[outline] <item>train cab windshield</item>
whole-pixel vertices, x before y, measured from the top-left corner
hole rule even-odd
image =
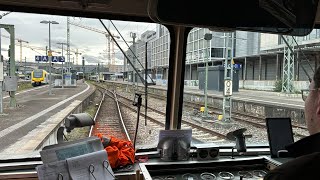
[[[320,32],[317,13],[318,1],[291,1],[261,0],[254,3],[233,1],[228,3],[220,1],[214,7],[203,2],[180,1],[172,2],[159,1],[127,2],[132,6],[132,10],[115,2],[109,2],[57,1],[42,7],[40,2],[8,2],[0,0],[0,86],[3,90],[0,97],[0,179],[48,178],[48,169],[65,162],[69,179],[75,179],[71,172],[75,171],[70,164],[78,157],[85,157],[80,160],[90,168],[84,177],[99,177],[99,169],[94,173],[95,162],[91,159],[102,160],[104,177],[140,179],[135,174],[147,179],[231,179],[248,177],[254,179],[263,178],[270,171],[290,159],[275,159],[285,157],[298,157],[298,152],[291,149],[302,146],[299,142],[318,132],[311,122],[314,117],[305,108],[305,104],[310,103],[318,88],[316,73],[320,63]],[[55,180],[63,177],[64,173],[51,170]],[[246,6],[248,11],[239,10],[237,6]],[[29,9],[22,4],[33,7]]]
[[[34,76],[35,78],[39,78],[43,76],[43,71],[39,70],[38,71],[34,71]]]

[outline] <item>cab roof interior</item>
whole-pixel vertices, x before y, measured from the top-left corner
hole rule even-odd
[[[149,0],[0,0],[0,10],[18,12],[22,12],[57,15],[80,17],[94,18],[118,20],[128,21],[155,22],[150,17],[148,13],[148,4]],[[256,3],[260,0],[243,1],[233,0],[220,0],[218,1],[214,1],[215,6],[211,8],[213,13],[225,13],[226,10],[229,17],[238,17],[242,14],[245,14],[247,9],[241,9],[237,3],[246,3],[248,4],[243,6],[246,7],[250,3]],[[192,7],[198,3],[194,9],[194,13],[195,15],[206,8],[206,4],[203,4],[196,1],[186,0],[175,0],[174,4],[181,3],[181,12],[186,5]],[[315,20],[315,27],[320,27],[320,20],[319,7],[318,5]],[[255,15],[251,15],[249,19],[254,19],[253,23],[261,21],[261,17]],[[227,4],[237,4],[224,8],[214,8],[217,7],[224,7]],[[168,4],[174,2],[169,0],[160,0],[164,1]],[[215,17],[217,16],[211,16],[207,18],[220,18],[226,16]],[[235,21],[238,19],[232,18],[228,18],[229,21]],[[188,22],[188,18],[192,19],[192,14],[186,18]],[[176,12],[177,16],[180,13],[178,8]],[[151,2],[155,2],[154,0],[150,0]],[[299,2],[303,0],[295,0]]]
[[[73,0],[69,1],[61,0],[0,0],[0,9],[3,10],[17,12],[23,12],[44,14],[61,15],[65,16],[84,17],[92,18],[109,19],[115,20],[134,21],[149,22],[153,22],[149,17],[147,12],[148,0],[83,0]],[[85,1],[95,2],[98,3],[86,3]]]

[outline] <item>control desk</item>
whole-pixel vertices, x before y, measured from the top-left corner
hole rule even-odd
[[[144,163],[140,163],[140,168],[145,180],[188,180],[201,180],[199,179],[212,180],[216,179],[219,180],[229,180],[233,179],[237,180],[246,179],[263,179],[267,172],[276,167],[282,164],[278,161],[266,156],[237,157],[233,159],[229,157],[222,157],[218,158],[220,159],[201,161],[195,160],[175,162],[165,162],[158,159],[153,159],[148,162]],[[283,162],[288,161],[288,159],[282,159]]]

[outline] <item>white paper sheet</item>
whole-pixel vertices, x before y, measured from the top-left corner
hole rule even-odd
[[[66,160],[68,158],[77,156],[98,151],[103,150],[103,146],[99,138],[90,138],[92,139],[77,140],[79,141],[72,142],[68,142],[47,147],[46,147],[40,152],[41,158],[44,164],[50,163],[62,160]]]
[[[100,151],[99,151],[79,156],[67,159],[67,164],[71,178],[75,180],[109,180],[114,179],[114,174],[108,161],[107,152],[104,150]]]
[[[60,161],[43,165],[37,166],[36,168],[39,180],[69,180],[69,174],[67,166],[67,162],[64,160],[65,161]]]

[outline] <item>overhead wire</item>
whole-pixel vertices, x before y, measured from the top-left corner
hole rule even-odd
[[[131,52],[134,56],[136,60],[137,60],[141,67],[144,67],[141,62],[140,62],[138,58],[131,48],[130,47],[127,42],[119,31],[115,25],[112,21],[113,20],[109,20],[113,26],[120,36]],[[148,73],[148,76],[151,80],[154,85],[154,82],[150,75]],[[147,67],[145,67],[145,70],[147,70]]]
[[[27,48],[29,48],[33,51],[39,54],[39,55],[43,55],[43,54],[38,52],[38,51],[35,50],[30,47]]]
[[[151,23],[148,23],[147,27],[142,31],[140,32],[144,32],[147,31]]]
[[[314,73],[314,70],[311,65],[309,60],[305,54],[302,50],[294,37],[293,35],[292,37],[299,50],[302,54],[304,56],[305,60],[308,64],[313,73]]]
[[[301,63],[301,60],[298,59],[298,61],[301,65],[302,70],[303,70],[307,77],[310,83],[312,80],[309,74]],[[294,52],[293,48],[291,46],[282,34],[281,37],[291,52]],[[292,37],[297,45],[299,46],[296,41],[294,37],[292,35]],[[301,52],[303,51],[298,47]],[[307,61],[308,63],[308,60]]]
[[[129,21],[120,31],[123,31],[130,23]]]
[[[146,65],[144,69],[145,71],[145,79],[144,81],[140,80],[143,82],[144,82],[145,90],[145,126],[147,126],[147,113],[148,105],[147,107],[148,97],[147,99],[148,91],[147,92],[148,84],[148,76],[152,82],[152,84],[155,84],[153,80],[147,72],[147,65]],[[128,47],[137,60],[141,66],[142,67],[144,67],[141,63],[136,55],[129,46],[125,39],[124,39],[122,35],[117,28],[114,23],[110,20],[109,21],[111,22],[115,29],[121,37],[122,39]],[[145,62],[147,63],[147,41],[145,44],[145,53],[146,57]],[[140,116],[138,111],[138,121]],[[138,74],[140,78],[142,78],[141,77],[139,73]],[[136,134],[137,132],[137,127],[136,129]],[[140,108],[137,110],[140,111]],[[134,65],[133,68],[135,69]],[[125,53],[124,56],[126,56]],[[131,62],[130,63],[132,66]],[[137,27],[138,29],[138,26]],[[148,29],[148,26],[147,27]],[[135,141],[134,142],[135,144]]]
[[[109,20],[117,32],[119,34],[123,41],[127,46],[132,53],[135,57],[140,65],[143,67],[142,63],[140,62],[136,55],[130,47],[127,42],[119,31],[116,27],[114,23],[110,20]]]
[[[133,67],[134,71],[136,72],[139,77],[141,81],[141,82],[145,83],[144,79],[143,78],[139,73],[137,69],[135,68],[130,60],[124,51],[120,46],[119,44],[114,37],[110,31],[106,26],[100,18],[99,20],[100,22],[108,33],[109,35],[118,47],[122,52],[124,56],[128,59],[129,64]]]

